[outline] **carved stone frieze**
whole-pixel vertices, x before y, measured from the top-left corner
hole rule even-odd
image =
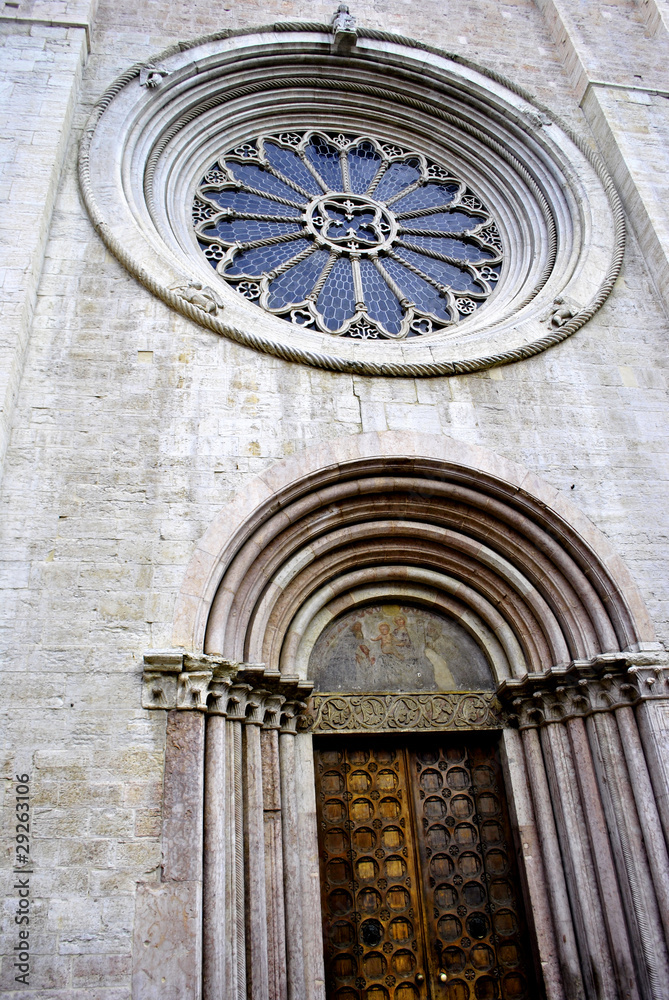
[[[666,654],[642,653],[604,654],[588,661],[575,660],[564,668],[556,667],[544,672],[506,680],[499,686],[498,695],[508,712],[510,720],[521,729],[536,728],[546,724],[613,710],[625,706],[633,706],[645,700],[669,698],[669,664]]]
[[[194,656],[178,650],[155,650],[145,653],[142,689],[142,706],[147,709],[200,711],[292,733],[296,731],[297,716],[306,708],[305,701],[313,685],[296,676],[265,669],[264,665],[239,663],[217,656],[204,655]]]
[[[314,695],[309,702],[307,712],[298,722],[299,727],[315,733],[397,732],[465,730],[474,729],[501,729],[505,723],[501,707],[494,694],[486,691],[439,693],[365,694],[327,693]]]

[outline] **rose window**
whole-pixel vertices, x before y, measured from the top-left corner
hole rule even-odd
[[[193,220],[199,245],[219,276],[245,297],[266,310],[300,326],[340,336],[362,339],[415,337],[443,329],[474,313],[491,295],[500,276],[503,253],[498,227],[481,199],[446,168],[422,154],[368,137],[309,131],[265,135],[235,147],[212,165],[199,183],[193,207]]]

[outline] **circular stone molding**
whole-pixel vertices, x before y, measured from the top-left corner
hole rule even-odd
[[[279,23],[245,32],[223,32],[169,48],[148,64],[131,67],[99,101],[85,131],[80,154],[80,179],[88,211],[105,245],[141,283],[171,307],[218,334],[283,359],[337,371],[380,376],[439,376],[471,372],[533,356],[576,332],[602,306],[619,273],[625,244],[622,207],[601,159],[553,113],[503,77],[452,55],[385,32],[359,29],[353,45],[342,51],[328,25]],[[313,138],[339,146],[342,185],[321,177],[319,188],[301,184],[293,173],[292,195],[268,211],[297,216],[293,228],[314,245],[302,251],[307,259],[316,249],[324,262],[309,291],[273,308],[269,284],[289,257],[285,234],[277,233],[281,263],[233,275],[221,259],[240,256],[267,212],[222,199],[221,191],[245,190],[228,159],[264,173],[263,183],[283,184],[292,168],[283,155],[292,148],[303,156]],[[440,181],[449,181],[455,219],[459,205],[475,217],[464,234],[431,208],[400,212],[383,195],[382,176],[401,163],[414,165],[416,197],[429,198]],[[361,273],[386,295],[392,290],[402,320],[373,319]],[[377,183],[352,182],[350,171],[368,169],[349,159],[356,147],[359,159],[378,157]],[[354,301],[355,312],[336,313],[330,277]],[[205,222],[214,217],[225,239],[208,239]],[[397,278],[411,271],[412,291]],[[266,244],[266,228],[257,239]]]

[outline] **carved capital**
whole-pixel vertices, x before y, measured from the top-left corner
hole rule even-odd
[[[142,688],[142,707],[149,709],[199,711],[276,729],[282,728],[286,723],[294,729],[293,719],[305,708],[304,704],[313,687],[311,682],[302,680],[297,676],[266,669],[264,665],[239,663],[218,655],[190,654],[182,650],[151,650],[144,655],[144,668]],[[284,711],[285,702],[293,706]]]
[[[156,672],[145,669],[142,681],[142,707],[146,709],[159,709],[168,710],[176,707],[177,687],[177,674],[172,675],[168,673]]]
[[[278,694],[270,694],[265,700],[265,711],[264,724],[263,728],[268,729],[280,729],[280,720],[281,708],[286,699],[285,696],[277,693]]]
[[[669,666],[665,653],[635,653],[604,654],[587,661],[577,659],[565,667],[556,667],[544,672],[506,680],[499,686],[498,697],[509,710],[510,718],[520,729],[533,728],[595,713],[612,711],[622,706],[633,706],[645,700],[669,697]]]
[[[302,701],[287,701],[282,705],[280,720],[280,729],[282,733],[287,733],[293,735],[297,735],[297,730],[298,722],[305,712],[307,708],[307,703]]]
[[[266,697],[271,693],[263,689],[253,688],[249,693],[247,697],[245,722],[248,724],[262,726],[264,722]]]
[[[176,708],[206,711],[207,707],[207,695],[213,672],[209,670],[202,670],[179,674],[177,682],[177,695]]]

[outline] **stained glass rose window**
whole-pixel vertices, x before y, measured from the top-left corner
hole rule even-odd
[[[422,154],[375,138],[310,130],[263,135],[234,147],[210,167],[198,185],[192,215],[198,243],[218,275],[243,296],[269,312],[301,326],[339,336],[362,339],[417,337],[450,327],[479,308],[491,294],[499,279],[504,251],[497,226],[484,202],[447,168]]]

